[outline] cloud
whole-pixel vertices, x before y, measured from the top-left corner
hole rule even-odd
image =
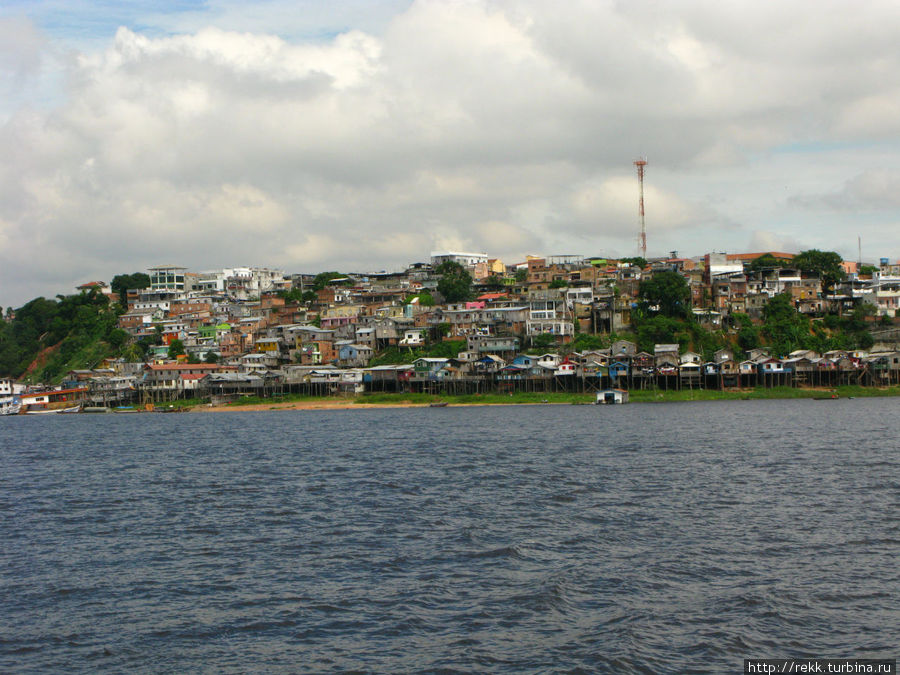
[[[64,83],[50,98],[15,83],[18,98],[0,120],[0,304],[17,303],[76,284],[165,262],[201,269],[245,264],[278,265],[289,271],[397,269],[437,248],[468,248],[515,260],[527,253],[634,253],[638,224],[634,158],[645,153],[650,161],[645,193],[650,254],[744,248],[747,240],[799,242],[845,236],[846,222],[820,217],[839,203],[879,205],[883,218],[854,225],[867,233],[897,221],[898,117],[900,91],[890,85],[900,61],[893,44],[900,25],[896,4],[830,5],[812,15],[804,4],[721,6],[704,3],[568,3],[565,10],[539,1],[380,2],[357,24],[350,10],[305,2],[306,13],[272,0],[252,12],[244,2],[213,0],[201,9],[113,15],[127,24],[105,40],[100,30],[74,54],[60,32],[68,20],[36,28],[29,19],[0,18],[0,36],[21,33],[12,43],[0,39],[1,83],[40,78],[50,53]],[[880,177],[869,174],[873,143],[882,144]],[[840,154],[783,149],[817,145],[841,146]],[[878,244],[897,247],[886,234]]]
[[[798,196],[793,202],[802,207],[822,208],[837,211],[891,211],[900,209],[900,170],[880,169],[869,169],[848,180],[839,190],[825,194]]]

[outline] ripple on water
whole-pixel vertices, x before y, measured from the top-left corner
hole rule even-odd
[[[599,412],[589,407],[447,408],[439,421],[424,421],[420,410],[376,410],[207,416],[77,416],[56,424],[16,418],[4,422],[4,467],[0,478],[0,590],[0,672],[519,672],[614,673],[734,672],[745,658],[763,655],[854,654],[889,657],[900,629],[896,556],[900,543],[896,400],[875,400],[827,411],[795,401],[633,406]]]

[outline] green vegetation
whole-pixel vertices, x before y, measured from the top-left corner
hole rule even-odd
[[[551,289],[559,289],[568,287],[568,281],[561,279],[555,279],[549,283],[548,288]]]
[[[633,390],[629,392],[629,401],[638,403],[728,400],[803,399],[829,397],[833,394],[841,398],[900,396],[900,387],[881,388],[854,386],[840,386],[834,389],[817,389],[782,387],[719,391],[698,389],[688,390]],[[421,393],[374,393],[359,395],[354,401],[359,404],[398,405],[420,404],[425,405],[437,402],[446,402],[451,405],[552,404],[592,403],[595,398],[592,393],[538,392],[516,392],[508,394],[494,393],[458,395],[440,395]]]
[[[149,288],[151,284],[151,278],[145,273],[137,272],[132,274],[123,274],[117,275],[113,278],[110,286],[111,290],[119,295],[121,307],[127,307],[127,290],[132,289],[140,289]]]
[[[36,298],[17,310],[13,321],[0,323],[0,375],[20,378],[40,354],[39,362],[28,377],[28,381],[49,381],[58,383],[69,370],[94,366],[105,357],[117,354],[126,346],[127,334],[117,328],[117,313],[110,305],[107,297],[94,289],[77,295],[57,296],[57,300]]]
[[[811,249],[800,253],[793,259],[792,264],[801,270],[801,272],[809,276],[818,276],[821,280],[823,292],[832,292],[835,283],[847,277],[840,264],[844,261],[841,256],[835,252],[827,252],[816,249]]]
[[[316,301],[318,297],[315,291],[309,290],[302,290],[298,288],[294,288],[289,291],[280,291],[276,294],[285,300],[286,303],[307,303]]]
[[[755,272],[760,270],[781,267],[785,267],[790,265],[791,261],[787,259],[774,257],[771,253],[767,253],[750,262],[748,269]]]
[[[835,395],[840,398],[900,396],[900,387],[895,386],[887,388],[866,387],[849,385],[828,389],[781,387],[744,389],[738,390],[707,390],[701,389],[683,390],[632,390],[629,394],[629,402],[666,402],[724,400],[798,399],[825,398]]]
[[[594,396],[590,394],[551,392],[544,393],[538,392],[516,392],[509,394],[496,393],[453,395],[437,395],[421,393],[379,393],[363,394],[356,398],[355,402],[362,404],[427,404],[446,401],[450,404],[461,405],[522,404],[559,403],[584,403],[594,401]]]
[[[431,307],[435,305],[434,297],[429,292],[425,291],[415,295],[409,296],[405,299],[404,304],[410,304],[413,300],[417,299],[417,305],[424,307]]]
[[[859,274],[862,276],[871,276],[879,271],[879,267],[872,265],[862,265],[859,270]]]
[[[691,293],[685,277],[675,271],[665,270],[653,274],[649,279],[645,279],[640,282],[639,293],[642,311],[669,317],[686,317],[689,313]]]
[[[179,339],[174,339],[170,344],[168,348],[168,357],[171,359],[176,359],[177,357],[185,354],[185,351],[183,341]]]
[[[434,271],[442,276],[437,285],[437,289],[447,303],[463,302],[472,298],[472,278],[468,271],[461,265],[453,261],[444,261]]]
[[[642,257],[628,257],[624,258],[620,258],[619,262],[628,264],[643,269],[647,267],[647,260]]]
[[[346,275],[333,270],[329,272],[324,272],[316,275],[313,282],[313,290],[316,291],[323,290],[326,286],[330,285],[333,280],[338,279],[342,279],[346,277]],[[348,284],[353,282],[347,278],[347,281],[338,282],[341,284]]]
[[[408,364],[419,358],[425,357],[442,358],[454,358],[467,347],[465,340],[448,340],[434,343],[421,348],[413,349],[398,347],[390,347],[384,350],[370,361],[370,366]]]

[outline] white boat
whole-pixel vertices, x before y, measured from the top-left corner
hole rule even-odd
[[[37,414],[55,414],[78,413],[81,409],[81,405],[63,408],[41,409],[26,410],[26,414],[30,415]]]
[[[19,414],[21,408],[21,404],[17,402],[2,402],[0,405],[0,415],[14,415]]]

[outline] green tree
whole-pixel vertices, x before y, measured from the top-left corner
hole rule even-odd
[[[472,277],[464,267],[455,261],[444,261],[435,270],[441,277],[437,285],[437,289],[448,303],[464,302],[472,297]]]
[[[620,258],[619,262],[629,264],[637,267],[641,269],[646,268],[648,263],[646,259],[642,257],[628,257],[624,258]]]
[[[555,279],[549,283],[548,288],[552,289],[567,288],[568,286],[568,281],[561,279]]]
[[[863,276],[871,276],[879,271],[879,268],[873,265],[862,265],[859,270],[859,274]]]
[[[168,348],[168,355],[170,359],[176,359],[177,357],[185,354],[185,351],[183,341],[179,339],[174,339],[170,344]]]
[[[417,299],[417,305],[424,307],[430,307],[435,305],[434,297],[429,292],[425,291],[415,295],[408,296],[405,300],[403,304],[410,304],[412,301]]]
[[[313,290],[317,291],[319,290],[323,290],[332,280],[346,277],[346,275],[335,271],[330,271],[317,274],[313,282]],[[349,280],[345,282],[340,283],[350,283]]]
[[[111,283],[111,290],[119,295],[121,307],[127,307],[127,290],[132,289],[142,289],[150,287],[151,283],[150,277],[145,273],[138,272],[131,274],[122,274],[114,276]]]
[[[528,273],[526,268],[521,268],[516,270],[515,275],[515,281],[518,283],[522,283],[526,281]]]
[[[808,318],[800,314],[793,306],[790,295],[783,293],[775,296],[767,302],[763,309],[764,322],[762,333],[775,354],[779,356],[785,355],[799,348],[805,347],[811,336]]]
[[[535,350],[545,350],[556,344],[556,337],[551,334],[540,334],[532,337],[532,348]]]
[[[481,285],[493,290],[501,290],[504,286],[503,280],[498,276],[496,274],[492,274],[482,281]]]
[[[751,261],[748,266],[750,271],[757,271],[770,268],[779,267],[784,267],[790,263],[783,259],[774,257],[771,253],[767,253]]]
[[[666,270],[655,273],[648,279],[642,280],[639,287],[639,294],[643,311],[655,311],[664,316],[671,317],[687,317],[689,312],[691,294],[686,279],[676,271]]]
[[[145,351],[141,346],[139,342],[134,342],[124,347],[121,353],[123,358],[130,363],[137,363],[143,361]]]
[[[216,352],[212,351],[208,351],[203,362],[213,364],[218,363],[219,357]]]
[[[816,248],[800,252],[791,263],[808,276],[815,276],[820,277],[824,293],[831,291],[836,283],[844,279],[846,275],[841,265],[843,258],[835,252],[820,251]]]

